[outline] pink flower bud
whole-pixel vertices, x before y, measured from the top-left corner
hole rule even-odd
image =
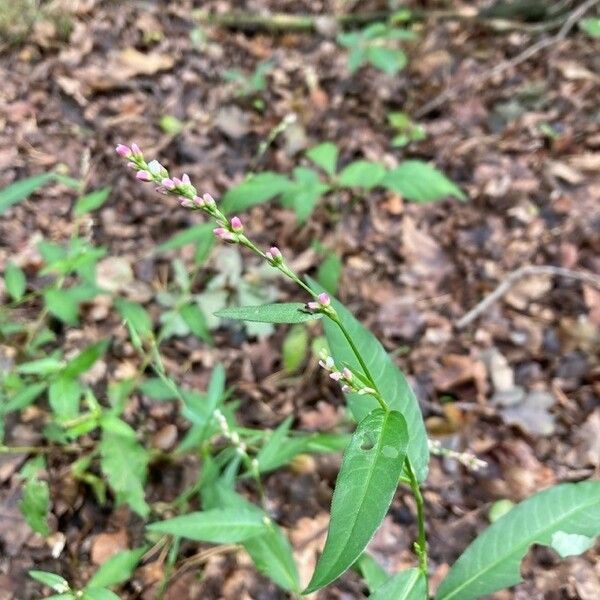
[[[183,184],[182,180],[176,177],[172,177],[172,181],[174,182],[175,186],[179,186]]]
[[[197,195],[196,194],[193,198],[193,201],[196,207],[201,207],[205,205],[205,200],[201,197]]]
[[[202,197],[206,206],[214,206],[216,205],[216,201],[214,199],[210,194],[206,193]]]
[[[231,226],[234,231],[239,233],[243,231],[243,225],[240,219],[236,216],[234,216],[231,220]]]
[[[149,172],[144,170],[141,170],[137,172],[136,177],[138,180],[143,181],[150,181],[152,180],[152,176]]]
[[[215,236],[222,240],[227,241],[234,241],[235,239],[233,234],[225,228],[220,227],[218,228],[213,229],[213,234],[214,232]]]
[[[329,295],[327,293],[323,292],[324,293],[319,294],[318,298],[319,302],[322,306],[329,306],[331,302],[330,299]]]
[[[351,381],[353,376],[353,375],[349,368],[345,367],[342,371],[343,376],[347,381]]]
[[[196,205],[193,199],[188,198],[184,196],[179,196],[178,198],[181,206],[185,208],[194,208],[197,206]]]
[[[281,253],[279,249],[273,245],[266,254],[267,258],[272,261],[275,262],[281,262],[283,258]]]
[[[131,148],[123,144],[118,144],[116,147],[116,151],[118,155],[124,158],[131,156],[132,152]]]
[[[175,189],[176,185],[175,183],[172,179],[168,178],[164,178],[161,182],[161,184],[164,188],[168,190],[172,190]]]
[[[156,175],[160,175],[162,171],[166,171],[159,161],[155,159],[148,163],[148,169],[152,174]]]
[[[352,389],[350,386],[349,386],[345,384],[341,386],[341,388],[342,392],[347,393],[353,390]]]
[[[133,143],[131,146],[131,150],[134,155],[137,156],[141,157],[142,155],[141,149],[139,147],[136,143]]]
[[[182,176],[182,183],[185,185],[190,185],[191,183],[191,181],[188,175],[184,173]]]
[[[336,371],[329,374],[330,378],[335,381],[340,381],[338,380],[342,379],[342,374],[339,372]]]
[[[321,308],[321,305],[317,302],[313,301],[306,303],[306,306],[309,310],[314,311],[315,311]]]

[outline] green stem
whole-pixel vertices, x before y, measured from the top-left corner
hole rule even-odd
[[[429,598],[428,562],[427,542],[425,526],[425,518],[424,501],[417,478],[411,464],[410,460],[406,456],[405,463],[405,468],[410,480],[410,486],[417,505],[417,513],[418,535],[417,541],[415,545],[416,552],[419,558],[419,567],[425,578],[427,589],[426,597]]]

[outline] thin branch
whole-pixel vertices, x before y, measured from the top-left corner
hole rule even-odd
[[[513,58],[500,63],[494,68],[467,79],[466,84],[447,88],[441,93],[415,112],[415,118],[421,118],[436,109],[468,87],[479,85],[487,81],[509,69],[513,68],[529,59],[540,51],[565,39],[570,31],[589,9],[593,8],[600,0],[587,0],[576,9],[569,13],[557,34],[540,40]]]
[[[545,265],[547,266],[526,265],[512,272],[487,296],[459,320],[455,324],[456,329],[462,329],[467,326],[482,314],[493,304],[497,301],[513,286],[521,279],[528,276],[537,275],[543,275],[558,276],[577,280],[591,285],[600,288],[600,277],[588,272],[570,270],[565,268]]]

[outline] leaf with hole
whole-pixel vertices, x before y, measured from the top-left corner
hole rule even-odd
[[[406,378],[374,335],[367,329],[336,299],[332,297],[332,304],[354,343],[358,347],[371,374],[382,396],[392,409],[399,411],[406,420],[410,437],[408,455],[420,482],[426,478],[429,458],[427,435],[418,401]],[[349,343],[337,325],[329,319],[324,319],[323,324],[331,353],[337,364],[349,366],[354,372],[361,373],[362,368]],[[350,408],[356,420],[360,421],[365,418],[369,411],[378,406],[376,399],[371,396],[348,393],[346,397]],[[325,291],[313,280],[307,277],[310,287],[317,292]]]
[[[600,481],[586,481],[585,482],[560,484],[538,493],[518,504],[479,535],[461,555],[439,587],[436,596],[436,600],[469,600],[490,594],[497,590],[514,585],[521,581],[520,564],[531,545],[536,544],[551,546],[557,542],[556,534],[561,532],[559,547],[565,539],[564,534],[590,537],[600,535]],[[585,546],[580,544],[579,549],[583,550]]]
[[[331,516],[326,543],[311,580],[304,593],[308,594],[327,585],[336,579],[358,559],[382,522],[394,496],[403,467],[408,441],[406,421],[398,411],[385,411],[377,407],[358,426],[344,455],[332,499]]]

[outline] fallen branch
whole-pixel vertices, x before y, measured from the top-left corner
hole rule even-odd
[[[447,101],[470,87],[484,83],[503,72],[524,62],[542,50],[563,40],[587,11],[595,6],[600,0],[587,0],[576,9],[566,15],[560,29],[556,35],[540,40],[513,58],[500,63],[494,68],[467,79],[465,84],[448,88],[415,112],[415,118],[421,118],[442,105]]]
[[[193,18],[200,24],[250,32],[263,31],[273,33],[296,32],[317,32],[321,30],[327,31],[350,28],[386,20],[393,16],[394,11],[380,11],[374,12],[314,15],[277,13],[263,14],[239,11],[224,13],[213,13],[203,10],[193,11]],[[536,23],[525,23],[521,21],[492,17],[469,10],[411,10],[410,21],[421,21],[429,19],[440,20],[456,20],[479,23],[497,32],[523,30],[531,32],[552,30],[560,27],[565,19],[557,18]]]
[[[600,288],[600,277],[590,273],[552,266],[544,266],[528,265],[520,268],[509,274],[506,279],[499,284],[493,291],[454,324],[457,329],[463,329],[471,323],[482,314],[493,304],[497,301],[513,286],[521,279],[528,276],[537,275],[543,275],[558,276],[578,280]]]

